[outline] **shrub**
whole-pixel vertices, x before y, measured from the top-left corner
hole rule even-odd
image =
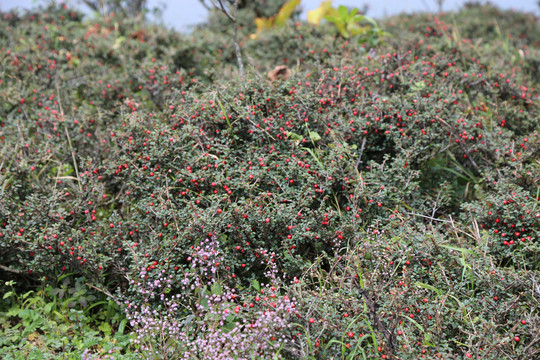
[[[538,272],[538,77],[534,77],[539,44],[509,32],[538,32],[538,23],[528,15],[500,11],[490,6],[464,8],[453,22],[451,14],[398,16],[381,22],[381,28],[399,35],[374,48],[334,36],[326,24],[316,28],[302,23],[269,29],[251,40],[252,29],[238,30],[250,67],[245,81],[236,80],[235,58],[227,31],[215,31],[213,22],[184,35],[116,16],[89,22],[66,6],[51,6],[24,14],[2,13],[0,91],[3,95],[0,130],[2,195],[0,202],[0,258],[6,274],[51,286],[68,273],[121,305],[131,322],[129,330],[138,338],[128,349],[153,357],[239,357],[327,358],[332,357],[399,358],[436,357],[533,358],[538,355],[536,329],[539,324],[537,284]],[[500,38],[492,39],[492,25],[477,26],[479,13],[500,13]],[[270,82],[260,75],[280,63],[292,68],[291,78]],[[103,356],[102,349],[90,346],[84,357]]]

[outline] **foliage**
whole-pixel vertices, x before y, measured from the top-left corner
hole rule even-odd
[[[69,275],[58,281],[61,282],[59,289],[49,285],[22,293],[14,281],[9,281],[4,284],[0,323],[2,327],[2,338],[0,352],[2,359],[55,359],[61,354],[69,358],[81,356],[89,352],[117,358],[121,353],[125,359],[134,358],[129,356],[130,336],[124,333],[127,321],[118,307],[112,300],[107,300],[102,296],[89,295],[90,289],[84,285],[84,279],[77,278],[71,288],[70,283],[71,279]]]
[[[340,5],[335,13],[336,14],[327,15],[323,18],[333,23],[344,38],[359,37],[359,43],[369,42],[370,46],[375,46],[380,39],[384,34],[375,21],[367,16],[358,14],[358,9],[354,8],[349,12],[345,6]],[[369,24],[363,27],[358,24],[362,22],[366,22]]]
[[[376,46],[381,39],[388,34],[381,29],[374,20],[363,14],[358,14],[358,8],[354,8],[349,11],[347,7],[340,5],[337,9],[332,7],[332,1],[323,1],[317,9],[309,11],[307,21],[311,24],[318,26],[323,19],[333,23],[341,36],[347,39],[352,37],[357,38],[360,44],[367,43],[371,46]],[[363,22],[368,24],[362,26],[359,24]]]
[[[470,4],[458,13],[401,15],[379,22],[389,34],[384,42],[352,41],[360,19],[355,11],[342,10],[337,19],[350,38],[336,33],[334,24],[285,23],[250,38],[255,20],[257,6],[241,3],[235,30],[214,15],[187,35],[117,15],[88,20],[66,5],[51,5],[24,13],[1,13],[0,94],[0,260],[4,284],[2,311],[2,358],[16,358],[21,352],[32,358],[57,357],[60,352],[87,358],[115,357],[198,358],[377,358],[396,359],[481,357],[487,359],[539,357],[539,188],[540,168],[538,135],[540,30],[535,16]],[[230,35],[236,31],[247,61],[245,82],[240,79]],[[268,82],[262,74],[280,64],[291,68],[291,78]]]
[[[257,33],[259,33],[266,29],[269,29],[273,27],[282,27],[286,24],[287,20],[291,18],[296,9],[300,4],[300,0],[288,0],[280,9],[276,15],[269,18],[255,18],[255,23],[257,26]],[[256,38],[256,34],[254,34],[250,37]]]

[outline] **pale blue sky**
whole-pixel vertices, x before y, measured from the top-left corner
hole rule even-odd
[[[169,27],[173,27],[180,30],[187,30],[192,25],[204,21],[207,12],[198,0],[174,0],[170,1],[160,0],[148,0],[149,7],[155,7],[165,4],[166,8],[163,14],[163,20]],[[335,0],[333,4],[340,5],[362,7],[364,3],[369,5],[368,15],[377,18],[402,12],[421,11],[434,11],[437,9],[436,0]],[[539,13],[539,8],[537,4],[537,0],[492,0],[491,2],[503,8],[531,11]],[[4,10],[8,10],[14,7],[28,8],[36,4],[47,3],[43,0],[0,0],[0,9]],[[322,0],[302,0],[302,7],[304,11],[302,15],[305,19],[307,10],[311,10],[317,7]],[[468,0],[445,0],[443,10],[454,10],[458,8]],[[74,0],[64,2],[75,4],[79,4],[81,1]],[[483,3],[487,1],[479,1]]]

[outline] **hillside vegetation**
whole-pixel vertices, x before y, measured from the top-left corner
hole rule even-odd
[[[401,15],[374,22],[367,18],[352,18],[347,24],[334,14],[317,25],[297,20],[298,10],[289,12],[282,24],[274,16],[281,8],[243,5],[237,14],[237,36],[245,69],[245,80],[239,72],[234,42],[234,24],[220,11],[211,12],[207,22],[184,34],[135,18],[110,15],[87,18],[76,8],[55,4],[25,12],[0,13],[0,296],[0,358],[5,359],[298,359],[531,359],[540,358],[540,148],[540,24],[534,15],[469,4],[456,13]],[[280,65],[286,66],[270,80],[267,73]]]

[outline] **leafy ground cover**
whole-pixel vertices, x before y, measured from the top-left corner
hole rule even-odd
[[[246,4],[239,8],[235,24],[246,72],[243,81],[238,70],[233,26],[220,10],[188,34],[112,14],[85,20],[81,12],[60,3],[22,13],[0,13],[0,181],[1,359],[43,358],[284,359],[533,359],[540,356],[539,151],[540,25],[533,15],[470,4],[456,13],[402,15],[375,22],[346,9],[327,10],[328,21],[297,22],[295,10],[276,22],[280,10]],[[270,82],[267,72],[282,64],[290,71]]]

